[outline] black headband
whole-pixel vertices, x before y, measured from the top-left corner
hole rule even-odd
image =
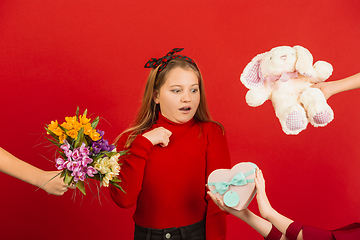
[[[147,68],[155,68],[159,66],[160,65],[159,70],[158,68],[158,73],[162,71],[172,59],[174,59],[178,58],[183,59],[194,65],[197,69],[197,66],[195,62],[190,58],[186,56],[178,55],[174,55],[174,53],[184,50],[184,48],[174,48],[162,58],[152,58],[146,63],[144,67]]]

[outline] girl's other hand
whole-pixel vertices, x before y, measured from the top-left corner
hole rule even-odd
[[[265,180],[263,176],[262,171],[259,169],[257,169],[256,172],[255,183],[257,190],[257,194],[256,196],[260,213],[262,217],[268,220],[270,215],[274,212],[274,211],[267,197],[265,190]]]
[[[168,146],[172,132],[162,127],[158,127],[142,135],[150,141],[151,141],[154,146],[159,144],[160,146],[164,147]]]

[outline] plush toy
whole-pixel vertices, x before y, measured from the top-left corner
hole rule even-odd
[[[304,130],[309,122],[315,127],[324,126],[331,122],[334,116],[332,109],[327,103],[323,93],[320,89],[310,87],[316,83],[323,82],[331,76],[333,70],[332,65],[324,61],[317,61],[313,66],[313,58],[310,52],[306,48],[299,46],[291,47],[287,46],[274,47],[268,52],[257,55],[245,68],[240,78],[241,81],[249,90],[246,95],[246,101],[248,105],[254,107],[262,105],[268,99],[272,100],[276,115],[280,122],[283,130],[287,134],[291,134],[295,135]]]

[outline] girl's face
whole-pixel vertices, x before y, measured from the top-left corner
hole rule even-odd
[[[177,123],[185,123],[192,119],[196,112],[199,105],[200,99],[199,83],[198,78],[194,71],[190,69],[186,70],[180,67],[176,67],[169,72],[166,77],[164,85],[160,88],[159,92],[155,92],[154,102],[160,105],[160,108],[162,115],[171,121]]]

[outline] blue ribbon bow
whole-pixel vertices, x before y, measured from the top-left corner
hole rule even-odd
[[[215,189],[211,192],[213,193],[217,193],[217,192],[221,195],[225,194],[225,193],[228,189],[230,185],[238,186],[242,186],[248,184],[246,183],[254,182],[254,179],[246,179],[246,177],[252,174],[256,171],[257,166],[255,164],[251,163],[250,164],[254,165],[255,169],[253,169],[244,174],[245,173],[240,172],[235,175],[231,180],[230,182],[209,182],[208,185],[211,186],[215,186]]]

